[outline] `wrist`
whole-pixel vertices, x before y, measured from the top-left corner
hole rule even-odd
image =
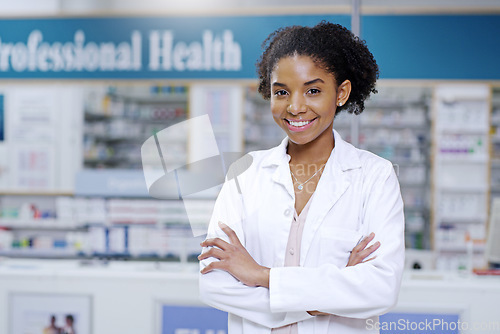
[[[270,274],[270,268],[269,268],[262,266],[261,267],[261,268],[257,286],[266,287],[264,288],[269,288]]]

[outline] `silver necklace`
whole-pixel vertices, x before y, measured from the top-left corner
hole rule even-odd
[[[290,169],[291,174],[295,180],[298,185],[298,187],[297,185],[298,190],[302,190],[304,185],[308,182],[319,172],[324,168],[326,164],[324,164],[321,168],[314,173],[311,177],[304,182],[302,183],[300,183],[296,177]]]

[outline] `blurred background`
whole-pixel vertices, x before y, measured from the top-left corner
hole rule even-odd
[[[202,306],[198,300],[196,259],[220,184],[216,181],[180,195],[177,178],[189,178],[190,165],[211,156],[265,149],[278,145],[285,136],[270,116],[269,103],[258,94],[255,67],[264,39],[277,28],[290,25],[313,25],[322,20],[343,24],[365,40],[380,67],[379,93],[369,98],[366,109],[360,117],[341,113],[333,126],[348,142],[391,160],[398,175],[405,204],[406,269],[399,305],[387,319],[446,319],[449,323],[467,322],[467,328],[441,329],[419,333],[499,333],[500,327],[493,303],[500,298],[500,281],[497,277],[500,263],[500,91],[500,2],[496,0],[371,1],[367,0],[298,1],[226,0],[202,1],[118,0],[0,0],[0,333],[59,333],[59,328],[75,326],[77,333],[226,333],[226,314]],[[168,127],[207,114],[210,131],[200,135],[200,126]],[[160,194],[154,188],[171,177],[170,189]],[[214,174],[224,173],[224,165],[213,165]],[[163,168],[173,172],[163,176]]]

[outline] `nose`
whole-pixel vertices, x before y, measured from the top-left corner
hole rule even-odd
[[[307,111],[307,107],[303,98],[299,97],[294,97],[289,101],[291,102],[287,107],[287,112],[288,112],[293,115],[296,115]]]

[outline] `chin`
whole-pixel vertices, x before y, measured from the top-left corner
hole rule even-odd
[[[289,134],[288,136],[290,141],[298,145],[303,145],[308,144],[314,141],[315,138],[306,137],[302,137],[298,138],[299,137],[295,136]]]

